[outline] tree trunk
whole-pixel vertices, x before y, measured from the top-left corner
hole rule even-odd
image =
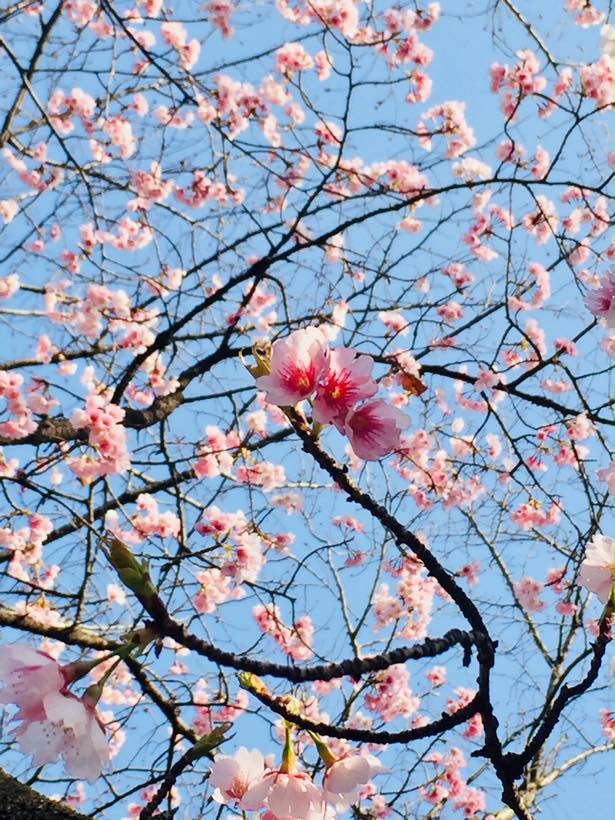
[[[51,800],[30,787],[23,784],[0,769],[0,820],[85,820],[86,816],[55,800]]]

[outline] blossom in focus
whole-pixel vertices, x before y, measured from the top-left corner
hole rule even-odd
[[[399,446],[401,431],[409,426],[410,420],[408,416],[393,406],[380,399],[367,402],[349,412],[345,419],[344,426],[344,431],[348,437],[356,455],[365,460],[376,460],[386,455]]]
[[[36,715],[31,715],[17,730],[21,751],[32,755],[33,765],[37,767],[62,757],[70,774],[74,777],[95,782],[109,758],[109,748],[93,705],[72,695],[59,692],[50,692],[43,697],[40,712]]]
[[[257,809],[266,804],[268,811],[267,816],[272,820],[303,820],[312,816],[322,817],[324,813],[323,793],[316,785],[308,774],[303,772],[293,772],[272,771],[266,773],[262,778],[251,786],[243,795],[243,805],[249,809]]]
[[[213,799],[220,803],[232,803],[240,808],[248,808],[242,801],[247,790],[261,779],[265,769],[263,754],[257,749],[249,750],[242,746],[233,756],[218,755],[211,767],[209,781],[215,788]]]
[[[615,326],[615,277],[612,273],[601,278],[599,287],[588,292],[585,302],[591,313],[606,324],[610,326]]]
[[[29,645],[18,643],[3,647],[0,656],[0,679],[4,685],[0,695],[0,703],[7,704],[12,703],[19,707],[18,719],[28,720],[30,715],[37,714],[40,710],[43,698],[46,693],[60,691],[66,684],[65,678],[58,663],[46,653],[35,650]]]
[[[328,766],[323,781],[323,788],[325,800],[341,811],[345,810],[349,806],[357,802],[361,787],[378,774],[386,771],[386,767],[373,755],[360,755],[350,754],[335,761],[332,765]]]
[[[63,758],[69,773],[74,777],[96,781],[109,757],[109,748],[96,714],[95,707],[88,697],[80,699],[65,690],[73,675],[69,667],[62,667],[50,657],[23,644],[16,644],[4,648],[0,656],[0,679],[5,684],[0,696],[1,703],[12,703],[20,707],[16,719],[22,722],[15,732],[23,752],[32,755],[34,767]]]
[[[602,602],[606,604],[611,594],[615,580],[615,540],[608,536],[597,534],[586,546],[585,558],[581,564],[578,579],[579,584],[595,594]]]
[[[325,370],[328,358],[328,348],[326,340],[320,331],[314,328],[306,328],[295,331],[288,336],[273,343],[271,351],[270,374],[258,377],[256,381],[258,388],[266,393],[266,402],[280,406],[292,406],[307,397],[315,391],[319,380]]]
[[[359,355],[351,348],[341,347],[331,351],[328,368],[317,391],[313,409],[313,418],[321,424],[333,423],[342,433],[345,418],[351,407],[359,401],[373,396],[378,391],[378,385],[372,378],[373,359],[366,355]]]

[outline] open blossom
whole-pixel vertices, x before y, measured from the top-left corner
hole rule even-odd
[[[603,734],[611,741],[615,740],[615,714],[611,711],[607,709],[603,709],[600,711],[601,719],[601,723]]]
[[[300,71],[314,67],[314,62],[311,57],[299,43],[287,43],[275,52],[276,60],[276,70],[281,73]]]
[[[322,791],[315,784],[307,773],[295,772],[269,771],[243,794],[243,802],[247,809],[258,809],[265,804],[269,810],[267,816],[274,820],[288,820],[301,818],[322,817],[324,812]]]
[[[247,790],[261,779],[265,770],[263,754],[257,749],[249,750],[243,746],[232,756],[218,755],[211,767],[209,781],[215,788],[213,799],[220,803],[230,803],[240,808],[248,808],[242,801]]]
[[[441,666],[434,666],[425,675],[427,679],[431,682],[433,686],[442,686],[446,681],[447,671],[445,667]]]
[[[0,200],[0,215],[6,224],[10,223],[19,211],[19,204],[14,200]]]
[[[559,223],[559,219],[556,207],[554,203],[546,197],[537,194],[536,201],[538,206],[536,210],[524,216],[522,220],[522,224],[529,233],[534,235],[538,244],[544,244],[553,236]]]
[[[407,335],[410,327],[409,323],[399,311],[387,310],[378,312],[378,319],[392,332],[396,334]]]
[[[77,697],[59,692],[49,692],[42,699],[41,708],[36,716],[32,715],[17,731],[22,752],[32,755],[34,766],[39,766],[62,757],[70,774],[74,777],[87,779],[93,783],[100,774],[103,766],[109,757],[109,748],[95,712],[95,708]]]
[[[310,616],[305,615],[297,619],[291,628],[287,627],[281,620],[278,606],[258,604],[252,611],[259,627],[264,633],[272,636],[287,655],[295,660],[308,660],[314,655],[311,647],[314,629]]]
[[[19,275],[13,273],[6,276],[0,277],[0,299],[10,298],[20,287]]]
[[[603,603],[607,603],[615,582],[615,540],[611,537],[600,534],[596,534],[586,547],[585,558],[581,564],[578,579],[579,584],[595,594]]]
[[[359,401],[373,396],[378,391],[378,386],[371,376],[374,361],[370,356],[359,355],[351,348],[342,347],[331,351],[328,368],[317,391],[313,412],[314,419],[322,424],[333,423],[339,430],[343,431],[344,420],[351,407]]]
[[[367,460],[377,460],[398,447],[400,443],[400,433],[409,426],[410,420],[408,416],[393,406],[382,400],[374,400],[365,403],[361,406],[350,411],[346,417],[344,424],[344,430],[349,439],[355,454],[360,458]]]
[[[89,429],[88,443],[97,450],[99,458],[92,462],[93,475],[83,470],[83,466],[77,459],[68,463],[72,470],[84,480],[90,480],[95,475],[103,475],[120,473],[126,470],[130,462],[130,457],[127,448],[126,433],[122,423],[125,413],[124,409],[107,401],[103,396],[91,393],[87,396],[84,409],[79,408],[73,411],[70,422],[78,429],[85,428]]]
[[[386,771],[386,767],[373,755],[367,755],[349,754],[337,760],[327,767],[323,780],[323,788],[325,800],[335,806],[342,811],[359,800],[360,788],[376,775]]]
[[[194,38],[188,42],[186,29],[181,23],[174,21],[161,23],[161,33],[165,42],[178,52],[179,62],[184,69],[189,70],[193,68],[199,58],[201,46],[200,42]]]
[[[611,273],[600,278],[600,286],[592,290],[587,294],[585,302],[589,310],[606,325],[615,326],[615,276]]]
[[[45,693],[60,690],[65,684],[65,679],[57,662],[50,656],[27,645],[17,643],[3,648],[0,654],[0,680],[5,684],[0,694],[0,704],[12,703],[18,706],[25,717],[39,709],[41,700]]]
[[[514,584],[514,590],[520,604],[529,612],[536,612],[544,610],[546,606],[545,602],[539,597],[544,588],[543,584],[528,576],[527,575]]]
[[[328,346],[322,333],[314,328],[306,328],[292,333],[287,337],[273,342],[271,354],[271,374],[257,378],[257,386],[266,393],[266,401],[281,406],[291,406],[304,399],[316,390],[318,381],[326,367],[328,355]]]
[[[21,723],[16,732],[22,752],[32,755],[33,765],[37,767],[62,757],[70,774],[75,777],[95,781],[109,757],[109,749],[93,704],[86,698],[80,699],[65,690],[72,677],[70,667],[61,667],[53,658],[26,645],[15,644],[4,648],[0,655],[0,679],[5,684],[0,696],[0,703],[11,703],[20,707],[16,717]]]

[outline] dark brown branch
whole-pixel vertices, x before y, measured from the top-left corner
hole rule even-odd
[[[565,416],[573,417],[585,411],[585,409],[574,408],[564,405],[545,396],[528,393],[519,389],[514,383],[508,384],[499,382],[494,385],[494,389],[515,397],[522,399],[530,404],[551,409]],[[452,370],[444,366],[425,364],[421,363],[421,368],[423,372],[441,376],[471,384],[476,381],[477,376]],[[601,416],[589,411],[586,416],[593,422],[614,426],[615,419]]]
[[[302,441],[304,450],[310,454],[321,468],[327,472],[348,495],[348,500],[360,505],[393,534],[398,545],[408,547],[419,559],[430,573],[450,596],[474,630],[479,664],[478,687],[479,708],[485,731],[484,754],[492,763],[502,786],[502,798],[520,820],[530,820],[521,803],[514,784],[514,779],[504,762],[502,745],[497,732],[498,722],[493,711],[490,694],[490,675],[494,662],[497,645],[490,637],[481,615],[473,602],[431,552],[414,534],[410,532],[384,507],[363,491],[351,480],[346,471],[321,449],[301,416],[292,409],[286,412]]]
[[[86,820],[86,815],[77,812],[68,806],[60,802],[52,800],[36,791],[0,769],[0,820]]]
[[[423,726],[408,730],[398,732],[358,729],[340,726],[335,726],[322,722],[315,722],[296,713],[296,711],[288,708],[277,698],[269,696],[261,691],[250,689],[251,694],[274,712],[300,728],[312,731],[320,735],[358,742],[386,744],[405,744],[424,738],[441,734],[454,728],[465,722],[480,710],[479,694],[475,696],[468,704],[452,714],[443,713],[441,717]]]
[[[226,651],[215,645],[205,641],[192,633],[184,625],[172,619],[158,594],[147,598],[144,594],[139,600],[152,618],[161,635],[172,638],[182,645],[220,665],[261,676],[277,677],[295,683],[314,681],[326,681],[347,676],[358,678],[365,674],[384,670],[395,664],[439,655],[458,644],[464,648],[464,664],[468,665],[471,646],[476,645],[480,654],[483,640],[472,633],[453,628],[441,638],[427,639],[410,647],[403,647],[378,655],[307,667],[289,666],[247,657]]]
[[[77,624],[62,626],[47,624],[27,614],[21,614],[10,608],[0,604],[0,625],[14,628],[28,633],[56,639],[66,644],[104,651],[110,651],[119,647],[122,642],[106,639],[93,630],[85,626]]]
[[[577,684],[571,687],[563,685],[534,736],[528,743],[522,753],[510,753],[505,756],[505,762],[516,778],[521,776],[524,768],[536,758],[558,722],[566,706],[572,701],[587,691],[596,680],[602,664],[608,643],[612,640],[613,612],[609,610],[600,622],[600,631],[597,639],[592,645],[593,656],[586,676]]]
[[[180,774],[203,754],[196,746],[193,746],[176,761],[165,776],[157,792],[140,813],[139,820],[149,820],[153,817],[154,813],[171,790]]]

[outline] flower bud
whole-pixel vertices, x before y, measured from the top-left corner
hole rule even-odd
[[[259,693],[266,695],[270,695],[269,691],[263,681],[255,674],[247,672],[239,672],[238,677],[240,686],[250,692]]]
[[[256,378],[270,374],[271,370],[271,344],[268,342],[260,342],[254,344],[252,348],[252,353],[256,363],[255,365],[249,365],[245,363],[241,357],[242,362],[248,371]]]
[[[139,562],[129,548],[118,539],[112,536],[107,542],[109,546],[108,556],[111,563],[116,570],[121,581],[140,599],[144,597],[149,598],[157,593],[144,563]]]

